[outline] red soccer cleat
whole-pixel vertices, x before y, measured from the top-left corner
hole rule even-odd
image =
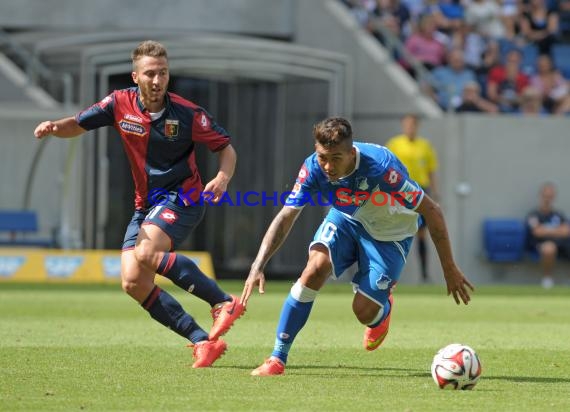
[[[215,340],[226,333],[237,319],[242,316],[246,309],[244,305],[240,301],[238,297],[231,295],[232,300],[228,302],[225,302],[215,306],[212,308],[211,312],[213,320],[213,325],[209,335],[209,340]]]
[[[251,374],[253,376],[275,376],[284,374],[285,366],[281,360],[275,357],[271,357],[265,361],[262,365],[252,371]]]
[[[363,344],[364,348],[368,351],[372,351],[377,349],[381,345],[385,339],[388,333],[390,320],[392,312],[393,302],[393,298],[391,293],[388,298],[390,303],[390,312],[386,318],[377,326],[373,328],[366,327],[364,335]]]
[[[206,341],[200,342],[194,345],[187,345],[189,346],[193,346],[193,357],[195,361],[192,366],[194,368],[198,368],[209,367],[218,359],[223,355],[227,348],[227,344],[222,340],[218,340],[214,341]]]

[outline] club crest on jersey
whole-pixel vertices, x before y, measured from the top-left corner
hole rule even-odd
[[[367,182],[367,178],[365,177],[357,177],[356,180],[356,184],[358,189],[364,191],[368,189],[369,187],[368,183]]]
[[[383,175],[383,180],[387,183],[392,186],[396,186],[400,183],[402,179],[402,175],[399,172],[392,168],[391,168]]]
[[[168,224],[172,224],[178,219],[178,215],[173,211],[167,208],[163,208],[165,209],[159,214],[159,218],[168,223]]]
[[[171,138],[169,137],[174,137],[178,136],[179,124],[179,120],[166,119],[165,124],[165,136]]]

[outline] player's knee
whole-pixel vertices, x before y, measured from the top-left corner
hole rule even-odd
[[[134,256],[138,263],[150,268],[155,268],[158,266],[159,252],[148,242],[143,242],[136,246],[134,250]]]
[[[133,297],[137,294],[138,286],[137,282],[130,280],[123,279],[122,282],[122,288],[124,292]]]
[[[552,258],[556,256],[557,252],[557,246],[554,242],[550,241],[546,241],[548,242],[544,242],[541,246],[541,255],[544,257],[548,258]]]

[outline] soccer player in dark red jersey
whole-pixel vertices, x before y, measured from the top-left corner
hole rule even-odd
[[[130,162],[135,185],[135,212],[126,232],[122,247],[121,268],[122,286],[125,292],[135,299],[154,319],[189,340],[194,349],[194,367],[209,367],[226,351],[226,343],[220,338],[243,313],[245,308],[238,298],[222,291],[215,281],[204,275],[191,259],[173,252],[202,219],[205,211],[204,202],[199,201],[202,193],[212,193],[210,201],[217,202],[225,192],[234,172],[237,157],[227,132],[215,123],[209,114],[201,107],[167,90],[169,79],[167,51],[163,45],[154,41],[143,41],[132,52],[134,87],[114,91],[99,102],[73,116],[54,121],[44,121],[37,126],[34,133],[37,138],[52,135],[63,138],[74,137],[103,126],[112,126],[119,132]],[[209,303],[214,321],[210,334],[204,331],[173,297],[154,283],[155,273],[168,277],[176,285]],[[194,147],[196,143],[204,144],[219,156],[219,171],[213,179],[203,186],[196,164]]]

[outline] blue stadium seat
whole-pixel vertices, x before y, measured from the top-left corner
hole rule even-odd
[[[562,74],[566,79],[570,79],[570,44],[555,44],[552,50],[554,65],[560,70]]]
[[[532,75],[536,73],[536,64],[539,54],[538,47],[533,44],[526,44],[521,50],[522,54],[521,71],[528,75]]]
[[[525,252],[526,236],[526,228],[525,224],[521,219],[509,218],[489,218],[484,220],[483,225],[483,230],[484,246],[487,259],[492,262],[517,262],[523,260]]]
[[[39,229],[37,216],[36,212],[28,210],[0,210],[0,232],[7,232],[9,237],[0,239],[0,245],[7,246],[49,247],[53,246],[52,239],[29,238],[25,235],[37,233]]]

